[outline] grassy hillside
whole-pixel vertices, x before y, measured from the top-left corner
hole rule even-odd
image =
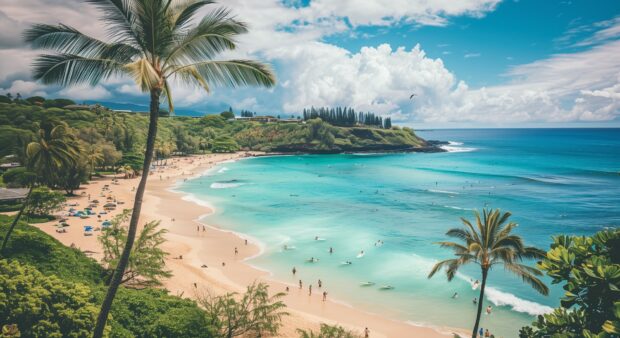
[[[338,127],[317,119],[296,123],[227,120],[217,114],[200,118],[184,117],[164,117],[160,118],[156,150],[158,157],[166,157],[174,152],[193,153],[208,151],[217,152],[239,150],[253,150],[287,152],[322,152],[329,153],[353,151],[402,151],[435,150],[430,147],[409,128],[394,127],[387,129],[366,126],[346,127]],[[19,151],[23,144],[33,138],[38,129],[38,124],[44,119],[51,119],[65,122],[74,129],[77,136],[87,143],[100,143],[110,144],[124,155],[143,153],[148,123],[146,114],[113,112],[104,109],[88,110],[70,110],[59,108],[46,108],[35,105],[0,103],[0,156],[11,155]]]

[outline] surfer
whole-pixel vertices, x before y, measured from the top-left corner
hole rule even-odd
[[[477,280],[473,283],[472,288],[474,290],[476,290],[478,287],[480,283],[479,280]]]
[[[458,292],[455,292],[452,296],[451,298],[455,299],[458,298]]]

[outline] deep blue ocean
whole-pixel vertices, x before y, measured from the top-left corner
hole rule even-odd
[[[470,129],[419,131],[418,135],[427,139],[451,141],[446,153],[368,154],[285,156],[263,157],[222,164],[196,179],[185,182],[179,189],[214,206],[217,213],[205,218],[206,223],[249,235],[262,244],[264,253],[250,261],[252,265],[271,271],[275,278],[294,284],[300,278],[308,284],[320,278],[331,296],[359,308],[416,324],[470,328],[475,317],[473,298],[478,296],[478,290],[472,290],[470,280],[480,278],[480,272],[473,266],[466,268],[449,284],[442,273],[429,280],[427,275],[436,260],[449,258],[451,253],[433,243],[446,239],[445,230],[460,226],[460,216],[473,220],[473,209],[498,208],[513,213],[511,219],[519,224],[516,231],[527,243],[547,250],[553,234],[589,235],[608,227],[620,227],[620,129]],[[519,328],[531,322],[536,314],[543,313],[558,305],[562,292],[561,286],[551,285],[551,295],[544,297],[501,268],[491,271],[485,304],[494,306],[492,314],[483,316],[481,326],[502,337],[516,337]],[[290,272],[294,265],[299,271],[295,279]],[[393,290],[380,290],[381,285],[392,285]],[[360,286],[365,281],[374,282],[374,286]],[[306,261],[313,257],[319,260],[315,264]],[[460,295],[455,299],[451,297],[456,291]],[[376,247],[378,239],[385,244]]]

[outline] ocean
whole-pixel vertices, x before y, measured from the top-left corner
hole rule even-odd
[[[589,235],[606,228],[620,226],[620,129],[468,129],[419,131],[418,135],[427,139],[450,141],[446,153],[366,154],[317,155],[263,157],[221,164],[200,177],[183,183],[178,189],[198,199],[208,201],[217,211],[203,219],[206,223],[249,235],[261,243],[264,252],[248,262],[254,266],[270,271],[275,278],[294,284],[301,278],[305,285],[321,280],[329,296],[361,309],[419,325],[470,328],[475,318],[475,307],[472,301],[479,291],[472,289],[471,280],[480,279],[480,271],[473,265],[464,268],[452,282],[447,282],[443,272],[428,280],[427,275],[436,261],[450,257],[451,253],[433,243],[446,239],[445,233],[448,229],[461,226],[460,217],[473,219],[473,209],[496,208],[513,213],[511,220],[519,224],[515,231],[528,244],[547,250],[552,236],[559,234]],[[520,327],[530,324],[537,314],[544,313],[557,306],[563,293],[561,286],[550,284],[550,296],[542,296],[503,269],[496,268],[490,272],[485,303],[493,306],[492,315],[482,315],[481,326],[499,337],[516,337]],[[382,285],[391,285],[393,290],[381,290]],[[290,271],[294,266],[298,272],[295,278]],[[372,286],[361,286],[362,282],[374,282]],[[312,258],[319,259],[314,264],[307,261]]]

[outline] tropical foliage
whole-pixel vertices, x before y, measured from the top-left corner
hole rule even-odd
[[[0,326],[15,324],[23,337],[90,337],[97,315],[97,309],[90,288],[84,284],[65,281],[55,276],[45,276],[34,268],[15,261],[0,260]]]
[[[307,331],[307,330],[298,329],[297,331],[300,335],[299,338],[361,338],[362,336],[351,331],[347,330],[341,326],[337,325],[330,325],[322,323],[320,326],[320,329],[318,333],[311,330]]]
[[[156,229],[159,225],[159,221],[153,221],[145,224],[137,238],[131,252],[128,266],[124,273],[121,283],[136,288],[141,288],[157,286],[161,285],[161,280],[171,276],[170,271],[166,270],[164,258],[168,255],[160,246],[165,242],[164,235],[167,231],[164,229]],[[102,235],[97,238],[102,245],[104,256],[102,261],[107,268],[111,271],[117,264],[127,237],[127,232],[126,223],[129,218],[131,210],[126,209],[120,214],[114,217],[110,226],[102,229]]]
[[[27,212],[29,216],[44,216],[49,215],[61,209],[66,199],[63,194],[45,187],[37,187],[39,188],[34,188],[30,194],[27,207]]]
[[[207,292],[198,296],[198,303],[204,308],[210,319],[210,326],[216,330],[218,337],[226,337],[249,336],[260,337],[266,335],[276,335],[281,325],[281,319],[289,313],[284,311],[285,305],[280,299],[285,295],[280,293],[270,296],[268,292],[268,285],[261,283],[257,284],[255,283],[247,287],[246,293],[240,296],[235,293],[231,293],[221,296],[213,296]]]
[[[447,231],[446,235],[458,239],[461,243],[446,241],[437,243],[442,247],[452,250],[456,258],[446,259],[435,264],[427,277],[430,278],[442,269],[445,269],[448,281],[451,281],[462,266],[472,263],[477,264],[481,270],[481,281],[476,320],[473,329],[472,338],[476,337],[478,329],[488,274],[494,267],[500,265],[506,270],[514,274],[544,296],[548,294],[548,288],[538,277],[543,274],[537,269],[522,263],[526,259],[540,259],[544,258],[544,252],[536,248],[525,246],[519,236],[511,232],[518,224],[507,221],[511,215],[509,212],[503,213],[498,209],[494,210],[483,209],[482,218],[478,211],[474,212],[475,218],[475,225],[463,218],[461,220],[465,228],[454,228]]]
[[[521,337],[601,337],[612,337],[620,335],[620,229],[601,231],[590,237],[562,235],[555,237],[550,249],[539,266],[552,279],[554,284],[561,284],[565,291],[565,295],[561,300],[561,307],[556,309],[551,313],[539,316],[532,326],[523,328],[520,333]]]

